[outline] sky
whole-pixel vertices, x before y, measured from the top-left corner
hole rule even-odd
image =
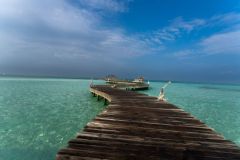
[[[81,0],[0,0],[0,74],[5,75],[48,76],[70,77],[74,78],[81,77],[103,77],[109,74],[114,74],[122,78],[131,78],[142,75],[147,79],[181,81],[235,83],[240,83],[240,0],[203,0],[199,1],[193,0],[187,0],[183,1],[175,0]]]

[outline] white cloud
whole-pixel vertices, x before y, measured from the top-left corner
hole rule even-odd
[[[209,26],[210,23],[220,23],[221,20],[235,25],[236,27],[238,15],[233,13],[222,16],[216,16],[210,20],[196,19],[187,21],[180,17],[170,21],[169,25],[149,34],[130,35],[122,28],[109,27],[105,23],[102,16],[99,12],[100,11],[110,15],[109,12],[123,12],[127,10],[126,4],[130,1],[125,2],[112,0],[81,0],[77,1],[82,5],[75,6],[66,0],[43,0],[39,1],[25,0],[9,0],[0,2],[0,64],[10,65],[13,64],[28,64],[28,66],[39,64],[47,64],[51,66],[60,63],[64,65],[74,65],[78,67],[82,64],[88,65],[93,64],[105,65],[106,62],[115,62],[117,63],[129,58],[155,53],[157,53],[167,48],[166,42],[171,41],[175,41],[179,38],[183,37],[185,34],[189,34],[201,27]],[[210,54],[231,53],[236,53],[239,49],[239,32],[231,33],[231,31],[211,36],[202,41],[198,46],[200,50]],[[178,57],[186,57],[196,54],[195,50],[190,47],[182,51],[177,51],[173,54]]]
[[[171,20],[169,25],[158,30],[153,32],[149,37],[147,37],[149,41],[151,41],[157,44],[164,44],[164,42],[175,41],[179,38],[183,37],[187,34],[189,34],[195,30],[199,29],[201,26],[201,28],[205,28],[220,27],[220,26],[225,28],[225,30],[233,30],[240,29],[240,14],[235,12],[231,12],[225,14],[217,15],[213,16],[208,19],[201,19],[197,18],[192,20],[187,21],[182,18],[183,17],[178,17],[172,20]]]
[[[178,17],[171,21],[170,25],[156,31],[154,31],[150,38],[150,40],[156,43],[162,44],[164,42],[169,41],[173,41],[182,36],[183,36],[184,33],[189,33],[193,31],[195,29],[199,27],[204,25],[206,23],[205,20],[201,19],[196,19],[189,21],[185,21],[182,17]]]
[[[205,24],[205,20],[201,19],[196,19],[189,21],[184,21],[182,17],[179,17],[175,18],[172,22],[171,26],[168,27],[169,32],[170,31],[174,31],[173,32],[177,30],[181,30],[185,31],[190,32],[197,27],[201,26]]]
[[[232,12],[223,14],[219,15],[216,15],[212,17],[208,20],[208,24],[211,25],[215,26],[218,25],[227,25],[232,24],[232,25],[240,23],[240,14],[235,12]]]
[[[195,50],[191,49],[184,49],[186,50],[181,50],[173,53],[173,56],[179,58],[180,59],[184,59],[192,57],[190,56],[195,56],[197,52]]]
[[[240,54],[240,30],[236,31],[235,31],[223,33],[219,33],[211,36],[201,41],[200,44],[203,53],[208,54]]]
[[[173,52],[172,55],[177,58],[182,59],[192,58],[195,57],[211,55],[224,54],[230,54],[228,55],[235,54],[240,54],[240,30],[235,31],[221,33],[217,33],[204,39],[197,43],[187,48]]]
[[[127,10],[126,3],[130,2],[128,1],[124,1],[108,0],[79,0],[80,4],[86,7],[86,6],[92,8],[90,9],[101,10],[108,11],[119,12],[123,12]]]
[[[215,27],[220,27],[222,28],[221,32],[216,32],[209,36],[197,41],[195,44],[192,44],[185,48],[174,52],[171,54],[175,57],[183,59],[196,57],[209,55],[224,54],[240,54],[240,13],[231,12],[224,14],[220,15],[216,15],[205,20],[203,21],[205,22],[203,28],[211,29]],[[192,27],[188,27],[191,31]]]
[[[86,30],[90,27],[97,24],[98,20],[98,15],[83,9],[78,9],[67,3],[67,1],[61,0],[54,0],[50,1],[46,0],[37,1],[25,0],[10,0],[8,1],[0,1],[0,17],[2,21],[8,24],[14,24],[16,28],[18,25],[26,27],[49,27],[55,30],[72,31],[79,31]]]
[[[8,1],[0,1],[0,21],[4,23],[4,25],[0,25],[0,60],[5,63],[12,61],[31,60],[40,60],[42,59],[37,57],[45,57],[54,64],[60,59],[66,58],[74,61],[93,60],[98,59],[98,62],[102,64],[101,59],[109,60],[127,58],[152,53],[153,51],[144,40],[136,36],[127,34],[124,30],[105,26],[104,22],[98,13],[88,8],[82,7],[80,8],[72,5],[66,0],[43,0],[39,1],[23,0],[10,0]],[[102,0],[104,1],[91,0],[87,5],[92,8],[101,7],[101,9],[118,11],[122,11],[124,8],[123,4],[119,2],[111,0]]]
[[[228,55],[235,54],[240,54],[240,30],[238,30],[234,31],[221,33],[217,33],[206,38],[205,38],[197,43],[187,48],[173,52],[171,55],[174,57],[181,59],[186,59],[195,57],[212,55],[225,54],[230,54]]]

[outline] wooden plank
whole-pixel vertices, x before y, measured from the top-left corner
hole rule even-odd
[[[112,88],[105,85],[99,85],[90,87],[90,92],[110,102],[107,108],[94,119],[87,124],[83,131],[79,133],[75,139],[70,140],[67,147],[59,151],[56,158],[58,160],[97,160],[101,159],[110,160],[136,160],[184,160],[240,160],[240,148],[232,142],[225,139],[198,119],[174,105],[164,102],[157,101],[157,98],[148,96],[144,94],[140,93]]]

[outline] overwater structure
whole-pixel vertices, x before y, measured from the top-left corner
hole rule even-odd
[[[151,97],[141,93],[113,88],[105,85],[90,86],[90,92],[99,99],[105,99],[110,103],[105,110],[98,115],[90,122],[86,126],[74,139],[70,140],[67,147],[59,151],[56,160],[101,160],[99,159],[123,160],[127,159],[132,160],[189,160],[240,160],[240,148],[235,144],[217,133],[198,119],[174,105],[164,101],[160,101],[155,97]]]

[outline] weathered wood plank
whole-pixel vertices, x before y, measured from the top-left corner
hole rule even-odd
[[[100,159],[111,160],[166,160],[240,160],[240,148],[230,141],[224,139],[224,138],[195,117],[174,105],[164,102],[157,101],[157,98],[148,96],[140,93],[116,89],[103,85],[93,86],[89,89],[93,94],[102,97],[110,102],[107,108],[94,119],[86,125],[83,131],[79,133],[75,139],[70,140],[67,147],[59,151],[56,158],[58,160],[98,160]]]

